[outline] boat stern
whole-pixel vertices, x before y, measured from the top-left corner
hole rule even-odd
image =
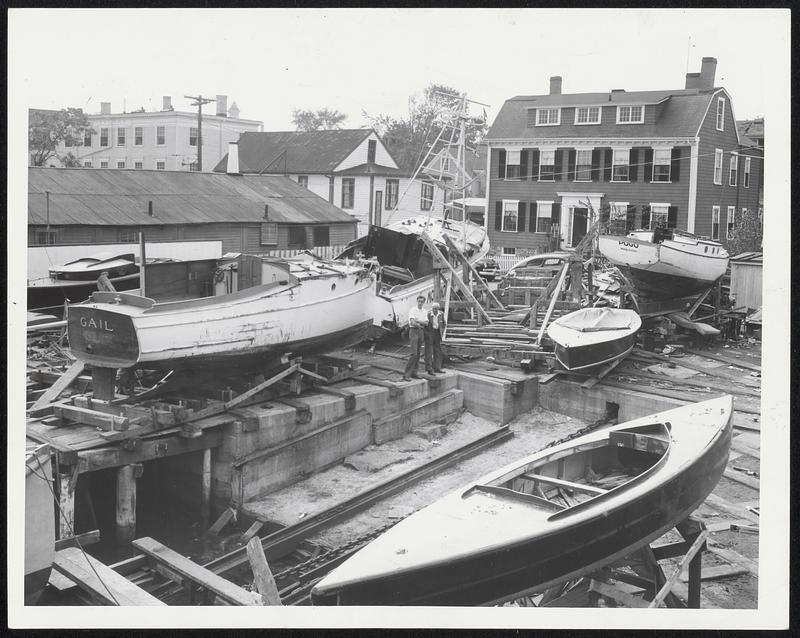
[[[70,306],[68,311],[67,330],[71,351],[77,358],[86,363],[103,367],[126,368],[135,365],[138,361],[140,349],[132,317],[130,315],[98,307],[93,304]]]

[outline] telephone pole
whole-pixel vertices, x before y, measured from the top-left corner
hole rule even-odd
[[[191,106],[197,106],[198,110],[198,124],[197,147],[197,171],[202,172],[202,106],[215,101],[214,99],[208,98],[203,98],[202,95],[192,96],[184,95],[185,98],[194,100]]]

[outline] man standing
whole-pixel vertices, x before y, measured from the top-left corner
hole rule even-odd
[[[431,309],[428,313],[425,331],[425,362],[428,373],[432,374],[443,371],[442,368],[443,355],[442,350],[442,337],[446,323],[438,302],[434,302]]]
[[[411,353],[405,369],[403,380],[408,381],[412,378],[419,378],[416,371],[424,336],[424,329],[427,324],[427,313],[422,307],[425,300],[425,296],[419,295],[416,300],[416,306],[410,309],[408,318]]]

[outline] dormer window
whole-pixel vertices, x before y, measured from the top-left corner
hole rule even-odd
[[[576,107],[575,112],[575,125],[596,124],[600,124],[600,107]]]
[[[368,140],[368,144],[367,163],[375,163],[376,151],[376,140]]]
[[[644,106],[617,106],[617,124],[626,124],[643,123],[644,119]]]
[[[724,128],[725,97],[719,97],[717,101],[716,124],[716,129],[723,132]]]
[[[546,108],[544,109],[536,109],[536,126],[553,126],[560,125],[560,108]]]

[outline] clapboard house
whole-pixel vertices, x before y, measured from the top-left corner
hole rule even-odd
[[[356,224],[354,218],[291,180],[277,176],[147,170],[60,168],[29,167],[28,172],[28,246],[53,245],[97,245],[107,243],[138,242],[140,231],[151,242],[221,240],[223,252],[263,254],[305,249],[342,247],[355,238]]]
[[[606,93],[563,94],[560,77],[550,78],[550,94],[514,97],[505,102],[484,141],[488,145],[487,174],[488,229],[491,243],[500,253],[521,255],[575,246],[590,227],[592,209],[619,230],[667,226],[725,241],[742,209],[756,209],[763,168],[761,160],[739,139],[731,97],[724,88],[715,87],[716,59],[703,57],[701,72],[687,74],[684,89],[630,92],[619,88]]]

